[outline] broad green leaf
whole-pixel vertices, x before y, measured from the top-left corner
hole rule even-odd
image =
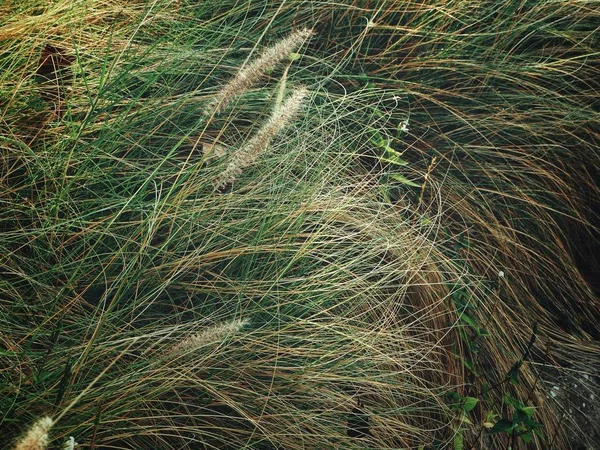
[[[462,434],[459,432],[457,432],[454,437],[453,442],[453,450],[463,450],[464,448],[464,440]]]
[[[514,408],[518,410],[524,406],[521,401],[513,397],[509,394],[505,394],[503,398],[505,403],[510,405],[514,407]]]
[[[500,416],[495,412],[491,410],[487,412],[485,421],[487,422],[491,422],[492,424],[489,428],[493,427],[493,423],[494,425],[498,420]]]
[[[395,165],[400,166],[404,166],[408,165],[408,162],[405,161],[400,159],[394,158],[395,157],[389,158],[384,157],[380,158],[381,161],[386,163]]]
[[[464,411],[467,412],[472,411],[476,406],[479,400],[477,398],[473,397],[466,397],[464,401],[463,408]]]
[[[531,443],[533,439],[533,433],[530,431],[528,431],[524,433],[519,435],[523,440],[523,441],[527,443]]]
[[[463,312],[460,317],[460,319],[471,327],[475,330],[478,330],[479,328],[475,321],[475,319]]]
[[[386,141],[382,135],[377,130],[371,129],[370,132],[371,136],[369,140],[370,140],[370,142],[376,146],[381,148],[385,148],[387,145]]]
[[[409,163],[401,158],[401,153],[395,150],[387,144],[384,150],[384,155],[381,159],[385,161],[396,165],[405,166],[409,164]]]
[[[514,427],[514,426],[513,422],[505,418],[503,418],[494,425],[488,432],[488,434],[495,434],[505,432],[511,432]]]
[[[530,407],[525,407],[521,408],[521,412],[522,411],[530,418],[532,417],[536,409],[536,407],[528,406]]]

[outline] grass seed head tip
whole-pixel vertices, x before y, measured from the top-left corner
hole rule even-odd
[[[28,431],[26,435],[18,442],[14,448],[14,450],[45,450],[49,442],[48,434],[54,422],[50,417],[46,416],[37,421]]]

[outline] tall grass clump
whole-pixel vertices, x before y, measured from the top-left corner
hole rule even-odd
[[[500,5],[459,2],[354,1],[350,3],[205,1],[87,2],[29,0],[0,4],[0,147],[0,448],[316,449],[570,448],[586,438],[565,404],[550,395],[553,387],[589,381],[599,368],[598,298],[593,282],[598,231],[598,66],[597,9],[588,2],[506,2]]]

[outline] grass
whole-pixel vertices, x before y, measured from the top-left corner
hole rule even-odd
[[[597,373],[599,300],[575,261],[597,250],[598,74],[597,5],[593,2],[509,2],[501,6],[437,0],[432,2],[357,1],[351,3],[206,1],[100,2],[30,1],[1,4],[0,51],[0,202],[0,401],[1,447],[16,448],[37,421],[50,416],[49,448],[60,448],[72,435],[82,448],[319,449],[416,448],[569,448],[575,425],[548,393],[549,374]],[[311,36],[262,72],[251,65],[289,34],[306,26],[314,30]],[[298,89],[307,89],[299,112],[287,114],[282,109]],[[237,83],[232,97],[226,87],[242,73],[251,74],[252,83]],[[285,125],[271,125],[285,115]]]

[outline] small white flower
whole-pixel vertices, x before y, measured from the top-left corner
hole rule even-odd
[[[78,444],[75,440],[74,437],[70,436],[65,442],[63,445],[63,450],[74,450],[75,446],[79,445]]]
[[[400,131],[404,133],[407,133],[409,130],[409,121],[407,117],[400,125]]]
[[[504,278],[505,276],[505,272],[501,270],[498,272],[498,276],[501,278]]]

